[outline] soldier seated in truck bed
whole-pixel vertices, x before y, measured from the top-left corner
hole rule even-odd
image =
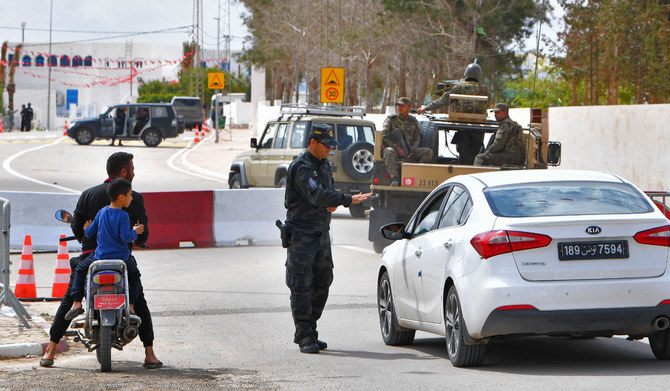
[[[474,161],[474,165],[479,166],[520,166],[524,165],[526,157],[526,144],[524,140],[522,128],[519,124],[509,118],[508,114],[509,106],[503,103],[497,103],[493,111],[496,119],[500,124],[498,129],[491,138],[486,149],[483,153],[477,155]]]

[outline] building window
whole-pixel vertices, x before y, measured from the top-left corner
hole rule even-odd
[[[35,59],[35,66],[40,67],[44,66],[44,57],[42,55],[38,55]]]
[[[63,55],[60,59],[60,66],[63,67],[69,67],[70,65],[70,60],[69,56]]]
[[[89,55],[84,58],[84,66],[87,67],[91,67],[92,65],[92,56]]]
[[[57,66],[57,56],[55,55],[51,55],[49,58],[48,66]]]
[[[14,55],[12,54],[8,54],[7,57],[8,62],[7,63],[11,65],[14,58]]]
[[[126,68],[127,66],[127,64],[125,60],[123,59],[118,59],[117,62],[117,67],[120,68]]]
[[[105,58],[104,63],[106,65],[103,65],[107,68],[111,67],[110,66],[110,60],[109,58]]]
[[[30,56],[26,55],[22,57],[22,65],[25,66],[31,66],[31,61],[32,61]]]
[[[72,67],[79,67],[83,65],[83,60],[81,56],[79,56],[77,55],[73,57],[72,62]]]

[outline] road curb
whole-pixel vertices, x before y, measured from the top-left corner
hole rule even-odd
[[[37,356],[43,355],[49,344],[49,340],[44,342],[24,343],[0,345],[0,359],[8,359],[24,357],[32,355]],[[34,326],[42,329],[48,336],[51,324],[40,316],[30,314],[32,318],[30,322],[34,324]],[[55,353],[61,353],[68,350],[66,339],[61,339],[57,345]]]

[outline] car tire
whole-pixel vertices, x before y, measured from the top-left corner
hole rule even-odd
[[[162,140],[162,136],[159,130],[155,128],[149,128],[143,133],[142,137],[144,144],[148,147],[155,147],[159,145]]]
[[[235,173],[232,177],[229,182],[229,188],[232,189],[242,189],[241,177],[241,173]]]
[[[449,290],[444,305],[444,311],[445,335],[447,351],[450,360],[455,367],[474,367],[479,366],[483,363],[486,345],[484,344],[468,344],[466,341],[467,329],[462,314],[462,310],[457,292],[454,285]]]
[[[92,129],[84,127],[79,129],[78,129],[74,137],[75,141],[80,145],[88,145],[92,143],[95,139],[95,135]]]
[[[285,177],[280,178],[278,182],[277,183],[277,188],[286,188],[287,182],[287,177],[283,176]]]
[[[665,330],[658,332],[655,334],[648,337],[650,346],[655,357],[660,360],[666,360],[670,359],[670,329],[665,329]]]
[[[413,342],[415,335],[415,330],[402,328],[398,325],[391,288],[390,280],[387,272],[384,272],[379,282],[377,292],[378,313],[380,320],[380,328],[383,340],[385,344],[395,346],[408,345]]]
[[[374,147],[370,143],[363,141],[352,143],[352,144],[344,150],[342,157],[342,164],[344,172],[353,180],[358,181],[367,181],[371,179],[374,162]]]
[[[439,150],[439,132],[437,124],[429,121],[419,121],[420,135],[420,147],[425,147],[431,149],[433,152],[433,162],[437,161]]]
[[[358,204],[351,204],[349,207],[349,211],[351,216],[355,218],[364,218],[365,216],[365,207],[362,202]]]

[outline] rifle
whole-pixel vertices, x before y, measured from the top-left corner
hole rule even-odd
[[[413,162],[414,157],[405,139],[403,129],[396,129],[392,134],[394,139],[398,145],[397,149],[399,153],[402,149],[402,154],[407,162]]]

